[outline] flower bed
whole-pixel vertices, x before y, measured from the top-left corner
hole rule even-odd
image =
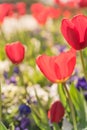
[[[41,3],[35,3],[30,6],[29,13],[31,10],[31,14],[26,14],[26,4],[22,2],[11,4],[6,3],[0,4],[1,13],[0,22],[0,38],[1,42],[0,49],[0,129],[3,130],[51,130],[86,130],[87,128],[87,76],[86,69],[87,67],[86,62],[87,50],[86,52],[87,42],[87,23],[86,8],[87,4],[81,1],[64,2],[60,0],[58,1],[54,1],[54,6],[45,5]],[[12,24],[13,29],[8,35],[10,25],[8,23]],[[9,25],[8,27],[5,26]]]

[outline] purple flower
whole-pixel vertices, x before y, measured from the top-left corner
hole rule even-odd
[[[59,50],[57,51],[61,53],[62,51],[63,53],[66,48],[66,45],[61,45],[63,46],[59,45],[55,45],[55,47]]]
[[[15,130],[20,130],[20,127],[16,127]]]
[[[18,66],[15,66],[13,70],[14,73],[19,74],[20,70],[19,70]]]
[[[10,85],[8,84],[10,84],[10,80],[8,79],[6,79],[6,84]]]
[[[83,77],[81,78],[79,78],[77,83],[76,86],[79,91],[80,89],[80,88],[84,90],[87,90],[87,82],[85,78]]]
[[[27,115],[31,113],[31,110],[29,106],[25,104],[21,104],[19,108],[19,112],[21,115],[25,115],[23,114]]]
[[[30,120],[27,118],[23,118],[21,121],[20,127],[24,130],[25,129],[28,127],[29,127],[30,123]]]
[[[5,79],[8,79],[8,72],[4,71],[3,75]]]
[[[64,51],[66,49],[66,45],[61,46],[61,44],[58,49],[60,53]]]
[[[10,83],[16,84],[16,79],[13,75],[10,79]]]

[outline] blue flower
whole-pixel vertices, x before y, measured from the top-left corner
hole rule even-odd
[[[76,86],[78,90],[82,89],[83,90],[87,90],[87,82],[85,78],[83,77],[81,78],[79,78],[77,83]]]
[[[29,106],[25,104],[21,104],[19,108],[19,113],[22,115],[26,114],[25,115],[32,113],[31,112],[31,110]]]

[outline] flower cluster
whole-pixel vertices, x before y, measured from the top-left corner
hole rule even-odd
[[[35,3],[37,4],[32,4],[31,6],[31,10],[32,14],[36,19],[38,22],[39,23],[43,25],[45,24],[48,18],[50,18],[57,19],[61,14],[61,10],[57,8],[51,7],[45,7],[43,4],[39,3]]]
[[[23,2],[19,2],[15,4],[8,3],[4,3],[0,4],[0,22],[1,24],[4,20],[4,18],[8,16],[11,17],[17,16],[17,17],[25,14],[26,12],[26,4]]]
[[[75,7],[79,7],[84,8],[82,7],[87,7],[87,0],[65,0],[67,1],[61,0],[54,0],[55,3],[59,5],[66,6]]]

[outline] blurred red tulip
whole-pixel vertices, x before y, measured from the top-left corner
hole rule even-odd
[[[72,20],[66,19],[64,19],[62,20],[61,29],[63,35],[66,40],[70,45],[71,46],[75,49],[77,50],[84,49],[86,46],[87,48],[87,17],[83,15],[78,15],[72,18]]]
[[[48,17],[48,11],[49,10],[45,9],[44,10],[37,14],[33,14],[34,18],[36,19],[38,23],[42,25],[46,24]]]
[[[0,4],[0,23],[2,23],[5,17],[11,15],[13,11],[13,4],[3,3],[4,4]]]
[[[53,1],[57,4],[59,4],[59,0],[55,0]]]
[[[64,7],[66,6],[70,8],[76,7],[79,0],[54,0],[55,3]]]
[[[14,4],[8,4],[8,12],[7,16],[11,16],[10,17],[14,15]]]
[[[78,2],[79,7],[87,7],[87,0],[79,0],[79,4]]]
[[[56,83],[61,82],[65,82],[71,75],[74,69],[76,62],[76,51],[74,49],[70,49],[70,51],[61,53],[59,56],[51,56],[43,55],[39,56],[36,60],[36,62],[41,71],[47,78],[49,80],[52,82],[58,82]]]
[[[5,47],[5,50],[8,57],[12,62],[12,63],[17,64],[18,64],[23,61],[25,53],[25,49],[23,45],[18,41],[11,44],[7,44]]]
[[[45,7],[43,4],[39,3],[35,3],[31,5],[30,9],[33,14],[37,14],[41,12],[41,10],[42,12]]]
[[[26,3],[24,2],[18,2],[16,5],[16,9],[19,15],[25,15],[26,13]]]
[[[53,103],[49,111],[48,112],[48,117],[51,121],[53,123],[59,123],[62,119],[64,115],[65,111],[63,106],[61,102],[59,101],[57,101]]]
[[[67,18],[71,18],[70,17],[72,14],[70,11],[66,10],[65,11],[64,10],[62,14],[63,16],[63,17]]]
[[[53,7],[48,7],[48,17],[50,17],[56,19],[61,15],[61,10],[59,9],[57,9]]]
[[[39,24],[44,25],[46,22],[48,18],[48,10],[43,4],[39,3],[36,3],[32,5],[30,9],[32,13],[32,14]]]

